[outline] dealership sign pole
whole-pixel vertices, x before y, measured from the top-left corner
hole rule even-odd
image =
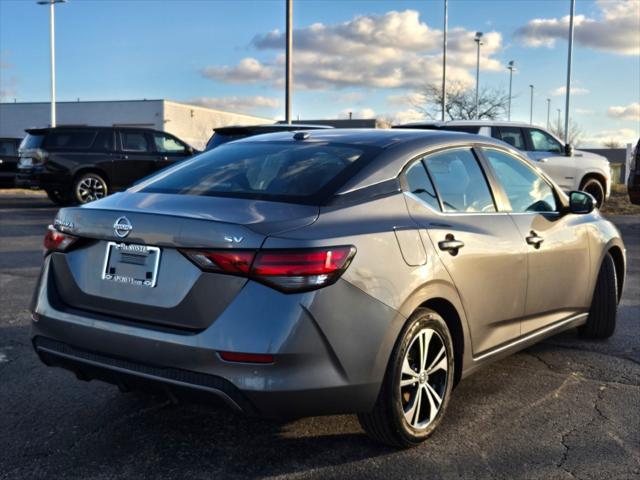
[[[41,5],[49,5],[50,11],[50,66],[51,70],[50,74],[51,82],[51,112],[50,127],[56,127],[56,89],[55,66],[55,3],[64,3],[68,0],[39,0],[37,3]]]
[[[286,76],[286,94],[285,99],[286,117],[285,119],[287,124],[291,124],[291,110],[292,112],[291,103],[292,79],[292,7],[293,9],[292,0],[286,0]]]

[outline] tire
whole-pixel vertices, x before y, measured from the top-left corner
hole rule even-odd
[[[108,195],[108,187],[106,181],[100,174],[93,172],[88,172],[78,176],[74,181],[71,194],[74,203],[83,204],[102,198]]]
[[[56,190],[45,190],[48,197],[54,204],[61,206],[66,206],[70,204],[69,196],[68,192],[63,192]]]
[[[580,335],[586,338],[595,339],[607,339],[615,332],[618,299],[617,280],[614,261],[608,252],[604,259],[599,272],[587,322],[579,328]]]
[[[368,435],[377,442],[396,447],[405,448],[416,446],[426,440],[435,430],[441,422],[447,408],[454,381],[454,354],[452,338],[447,326],[442,317],[432,310],[420,308],[411,316],[400,335],[392,353],[378,398],[372,412],[358,415],[359,422]],[[421,370],[426,373],[419,373],[420,338],[429,339],[425,365]],[[415,380],[412,384],[401,386],[401,382],[406,383]],[[435,365],[430,374],[428,367]],[[446,358],[441,357],[443,347]],[[406,374],[408,368],[412,373]],[[438,405],[438,395],[441,401]]]
[[[594,178],[587,178],[583,182],[580,190],[584,191],[592,195],[596,200],[596,204],[597,208],[601,208],[603,206],[605,199],[605,188],[600,181]]]

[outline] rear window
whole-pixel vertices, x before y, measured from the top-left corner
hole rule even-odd
[[[57,149],[85,149],[91,147],[96,136],[97,132],[94,130],[79,130],[75,131],[71,130],[64,130],[60,131],[52,131],[47,134],[43,144],[44,148]]]
[[[16,145],[14,141],[12,140],[0,140],[0,155],[15,156],[17,152],[16,151]]]
[[[33,149],[40,148],[44,139],[44,135],[40,134],[27,134],[23,139],[20,145],[19,149]]]
[[[361,164],[374,156],[374,148],[337,144],[302,143],[294,144],[287,142],[259,143],[241,142],[218,147],[151,179],[141,191],[149,193],[163,193],[193,195],[241,197],[314,204],[336,189],[359,168]]]
[[[206,150],[210,150],[223,144],[235,140],[241,139],[250,135],[247,133],[231,134],[215,133],[210,139],[206,146]]]

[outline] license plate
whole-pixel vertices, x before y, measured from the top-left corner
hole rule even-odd
[[[20,158],[19,165],[19,167],[25,168],[29,168],[33,166],[33,163],[32,158],[24,157],[22,158]]]
[[[102,279],[108,281],[152,288],[156,286],[158,269],[161,253],[160,248],[151,246],[110,242],[107,245],[102,273]]]

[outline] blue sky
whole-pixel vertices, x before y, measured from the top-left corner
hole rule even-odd
[[[56,8],[58,100],[161,98],[188,101],[270,117],[283,116],[282,66],[279,36],[271,31],[284,28],[284,0],[225,1],[203,0],[72,0]],[[357,115],[383,115],[400,121],[417,117],[408,100],[427,83],[437,81],[441,71],[439,37],[442,26],[443,1],[368,1],[294,0],[294,13],[297,84],[292,111],[302,118],[337,118],[352,110]],[[508,82],[507,62],[514,59],[519,69],[514,78],[513,120],[529,120],[529,84],[535,84],[534,123],[546,124],[546,98],[552,98],[552,119],[564,105],[564,96],[551,93],[565,84],[567,43],[562,38],[565,28],[561,19],[569,12],[569,0],[449,0],[449,27],[452,34],[451,79],[471,85],[475,75],[475,45],[470,37],[477,29],[488,35],[484,48],[480,85],[506,89]],[[578,27],[574,61],[574,87],[583,93],[572,95],[574,120],[582,126],[584,142],[594,144],[612,137],[624,141],[640,136],[640,1],[632,0],[617,2],[577,0]],[[49,93],[48,9],[30,0],[0,0],[0,89],[3,101],[47,101]]]

